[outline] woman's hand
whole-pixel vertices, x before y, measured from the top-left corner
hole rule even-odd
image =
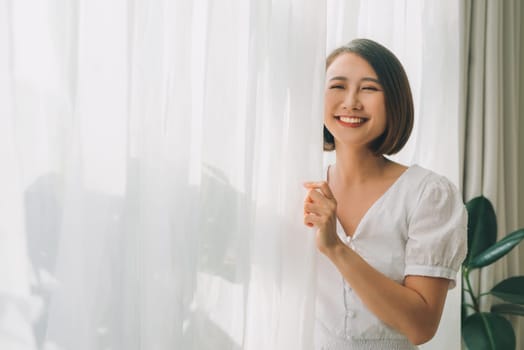
[[[322,253],[326,255],[342,242],[338,236],[336,230],[336,213],[337,203],[326,181],[321,182],[308,182],[304,183],[304,187],[308,189],[308,193],[304,201],[304,223],[309,227],[317,227],[316,238],[317,247]]]

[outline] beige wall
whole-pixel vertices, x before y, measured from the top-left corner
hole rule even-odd
[[[519,109],[520,113],[519,124],[519,134],[518,157],[519,167],[518,167],[521,180],[518,185],[518,220],[518,227],[524,227],[524,68],[521,64],[520,69],[520,105]],[[520,55],[521,63],[524,56],[524,3],[521,3],[520,10],[520,44]],[[519,247],[519,255],[520,259],[519,270],[519,275],[524,275],[524,243],[521,243]],[[518,334],[524,334],[524,321],[521,316],[516,321],[516,327],[515,332]],[[524,341],[520,339],[520,345],[518,350],[524,350]]]
[[[519,173],[521,176],[521,180],[519,183],[518,216],[518,227],[524,227],[524,68],[521,64],[520,69],[520,101],[519,136],[519,144],[518,148],[519,154],[518,158],[519,160]],[[524,4],[521,4],[520,29],[521,46],[520,47],[520,59],[524,58],[524,23],[523,25],[524,17]],[[524,274],[524,242],[520,246],[520,274]]]
[[[520,142],[519,148],[520,154],[520,174],[524,174],[524,108],[524,68],[521,64],[520,69],[520,114],[520,133],[521,137],[519,138]],[[524,226],[524,179],[520,186],[519,196],[520,200],[520,214],[519,218],[520,226]],[[524,58],[524,42],[523,44],[524,36],[524,5],[521,4],[521,14],[520,18],[521,32],[521,40],[520,55],[521,59]]]

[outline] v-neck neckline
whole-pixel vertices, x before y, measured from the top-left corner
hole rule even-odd
[[[362,224],[378,204],[380,202],[385,198],[388,193],[392,191],[393,188],[397,186],[401,179],[405,177],[406,173],[407,173],[416,165],[411,165],[400,174],[397,178],[373,203],[366,211],[359,221],[352,235],[348,235],[345,230],[337,215],[337,224],[338,228],[342,231],[342,236],[348,243],[353,240],[359,235]],[[331,164],[327,168],[327,175],[326,179],[329,185],[329,171]]]

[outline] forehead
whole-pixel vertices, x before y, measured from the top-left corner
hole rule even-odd
[[[326,79],[328,80],[336,76],[342,76],[350,80],[358,80],[364,77],[368,77],[378,79],[377,74],[369,63],[359,55],[352,53],[342,53],[335,58],[326,71]]]

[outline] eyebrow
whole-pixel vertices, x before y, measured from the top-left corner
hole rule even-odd
[[[369,81],[374,82],[378,84],[381,84],[379,80],[371,77],[365,77],[359,80],[362,81]],[[329,81],[337,80],[341,80],[345,81],[349,80],[346,77],[342,76],[334,76],[336,77],[332,77]]]

